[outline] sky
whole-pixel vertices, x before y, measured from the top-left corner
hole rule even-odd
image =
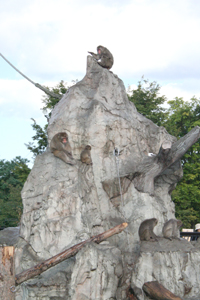
[[[33,81],[42,85],[53,87],[62,80],[69,83],[73,80],[81,80],[86,72],[86,63],[87,51],[96,52],[97,45],[102,45],[108,48],[114,56],[114,63],[112,71],[122,79],[127,89],[129,85],[134,88],[143,75],[145,79],[158,82],[161,87],[160,94],[166,96],[170,100],[179,97],[188,100],[195,96],[200,99],[200,0],[111,0],[17,0],[0,0],[0,53],[8,59],[12,64]],[[43,105],[42,100],[45,94],[24,78],[6,63],[0,55],[0,134],[1,142],[0,159],[10,160],[18,156],[29,159],[32,164],[32,153],[26,148],[25,143],[31,142],[33,134],[31,118],[34,118],[39,125],[44,126],[47,122],[41,110]]]

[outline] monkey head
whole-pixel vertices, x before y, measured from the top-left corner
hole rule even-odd
[[[91,150],[91,146],[90,145],[86,145],[85,148],[85,150]]]
[[[157,225],[158,221],[156,218],[153,218],[151,219],[155,227]]]
[[[67,133],[63,132],[62,132],[58,134],[58,138],[62,144],[65,144],[63,145],[67,144],[68,140],[68,136]]]
[[[97,53],[100,54],[101,54],[102,48],[102,46],[98,46],[97,49]]]

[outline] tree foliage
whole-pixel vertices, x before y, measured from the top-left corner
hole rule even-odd
[[[47,135],[47,124],[46,124],[43,129],[40,125],[39,126],[33,118],[30,119],[34,121],[33,122],[32,127],[35,132],[35,134],[32,138],[34,142],[30,142],[27,144],[25,144],[28,149],[33,153],[34,157],[35,157],[40,154],[42,154],[45,150],[47,146],[48,142]],[[34,143],[35,141],[36,143],[36,144]]]
[[[130,94],[128,96],[130,101],[132,101],[136,107],[138,111],[139,112],[146,117],[151,120],[160,127],[162,125],[167,116],[166,109],[162,106],[165,102],[167,97],[163,96],[159,96],[160,86],[155,81],[151,82],[148,81],[150,80],[145,80],[142,76],[142,80],[138,82],[138,84],[137,89],[132,90]]]
[[[46,94],[43,98],[42,102],[44,103],[42,110],[44,114],[48,113],[48,117],[50,117],[51,113],[52,110],[55,106],[60,100],[51,96],[47,95]],[[62,96],[68,91],[69,87],[62,79],[59,84],[52,88],[46,87],[49,90],[54,93]],[[76,81],[71,82],[74,84]]]
[[[28,149],[33,153],[33,157],[35,157],[40,154],[41,154],[45,151],[48,144],[47,130],[48,124],[46,124],[43,129],[38,123],[37,125],[36,121],[32,118],[31,119],[33,122],[32,127],[35,132],[35,134],[32,138],[34,142],[30,142],[27,144],[25,144]],[[46,118],[49,119],[52,111],[55,106],[59,101],[60,100],[49,95],[44,95],[43,98],[42,102],[44,103],[42,110]],[[46,87],[48,90],[56,94],[63,95],[66,93],[69,88],[66,83],[62,80],[61,80],[59,84],[52,88]],[[72,81],[72,85],[76,83],[76,81]]]
[[[175,203],[176,207],[176,216],[182,220],[185,227],[194,227],[194,225],[200,221],[200,140],[189,149],[182,159],[182,163],[183,167],[184,175],[182,179],[178,184],[176,188],[172,194],[172,198]],[[190,131],[194,126],[200,126],[200,102],[197,98],[193,97],[190,101],[185,101],[181,98],[175,98],[174,100],[168,101],[169,106],[168,113],[168,117],[165,123],[165,127],[169,133],[175,136],[179,139]]]
[[[139,81],[137,89],[132,91],[132,94],[128,97],[135,105],[138,111],[158,125],[164,126],[168,132],[179,139],[188,133],[195,126],[200,126],[200,100],[194,97],[189,101],[184,101],[183,98],[176,98],[167,102],[169,107],[163,110],[162,105],[166,101],[166,96],[158,96],[159,94],[160,86],[155,82],[149,83],[148,79],[147,80]],[[176,188],[172,193],[172,200],[174,201],[176,210],[176,217],[182,220],[184,228],[193,228],[195,224],[200,221],[200,140],[189,149],[182,159],[182,162],[184,174],[183,179],[178,183]]]
[[[21,192],[23,185],[26,180],[30,170],[27,164],[29,161],[18,156],[14,159],[10,161],[0,160],[0,228],[10,227],[17,226],[20,220],[22,212],[22,207]]]

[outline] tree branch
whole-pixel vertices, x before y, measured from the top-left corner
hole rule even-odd
[[[121,224],[116,226],[106,231],[101,234],[94,236],[85,241],[75,245],[72,247],[68,249],[64,250],[64,251],[41,263],[40,263],[33,267],[20,273],[15,276],[15,284],[18,285],[25,281],[42,273],[48,269],[65,260],[70,257],[74,256],[84,245],[89,243],[92,242],[100,243],[102,241],[112,236],[113,235],[117,234],[124,230],[128,225],[128,223],[123,223]]]
[[[136,189],[142,192],[148,193],[153,196],[154,192],[154,182],[155,178],[168,168],[183,156],[188,150],[191,146],[197,142],[200,137],[200,127],[196,126],[188,133],[183,137],[173,144],[167,140],[163,142],[157,155],[150,157],[146,157],[139,161],[135,161],[130,156],[125,160],[121,161],[119,173],[121,178],[122,188],[122,192],[126,192],[128,186],[126,182],[126,189],[123,183],[123,179],[127,177],[132,180]],[[104,190],[105,190],[110,198],[118,196],[117,190],[112,185],[111,180],[105,180],[103,183]],[[116,182],[116,178],[114,178],[112,183]]]
[[[153,282],[148,282],[144,283],[143,288],[143,289],[147,295],[153,299],[158,300],[182,300],[181,298],[175,295],[165,288],[160,284],[156,281],[151,281]]]

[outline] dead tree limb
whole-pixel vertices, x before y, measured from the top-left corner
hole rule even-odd
[[[135,186],[139,191],[146,192],[152,195],[153,195],[154,191],[154,179],[162,172],[172,164],[172,160],[173,156],[172,151],[172,143],[169,141],[164,141],[161,146],[157,155],[152,157],[146,157],[140,164],[137,168],[137,173],[135,174],[139,174],[133,180]]]
[[[176,142],[172,144],[168,141],[165,141],[161,146],[159,152],[156,156],[147,158],[141,162],[137,169],[139,176],[134,177],[134,185],[139,191],[146,192],[150,194],[154,194],[154,179],[178,160],[184,155],[193,144],[197,142],[200,137],[200,127],[196,126],[191,131],[181,138]]]
[[[183,137],[173,144],[167,140],[163,142],[157,155],[150,157],[146,157],[141,159],[135,160],[130,156],[125,160],[121,161],[119,172],[121,180],[122,188],[122,193],[126,192],[126,191],[132,180],[136,189],[142,192],[148,193],[153,196],[154,192],[154,179],[167,169],[184,155],[192,145],[196,143],[200,137],[200,127],[196,126],[188,133]],[[110,198],[116,197],[119,195],[119,191],[115,187],[115,180],[117,183],[117,177],[112,180],[106,180],[102,182],[104,189]]]
[[[112,236],[113,235],[117,234],[124,230],[128,225],[127,223],[123,223],[121,224],[116,226],[106,231],[101,234],[94,236],[82,242],[71,247],[71,248],[67,249],[60,253],[41,263],[40,263],[33,267],[20,273],[15,276],[15,284],[18,285],[25,281],[42,273],[48,269],[65,260],[70,257],[74,256],[84,245],[89,243],[92,242],[100,243],[102,241]]]
[[[130,184],[130,180],[133,182],[136,189],[142,192],[148,193],[153,196],[154,192],[154,181],[156,177],[160,175],[173,164],[181,158],[188,150],[191,146],[197,142],[200,137],[200,127],[196,126],[188,133],[183,137],[173,144],[167,140],[163,142],[157,155],[150,157],[147,156],[136,161],[130,155],[126,160],[122,160],[120,164],[119,172],[121,180],[122,187],[122,191],[126,192],[128,186],[127,184],[127,177],[129,180],[129,186]],[[110,198],[117,197],[119,193],[114,185],[116,178],[113,178],[113,185],[110,180],[106,180],[102,183],[105,190]],[[124,183],[126,183],[126,187],[125,188]]]
[[[153,282],[148,282],[144,283],[143,288],[144,292],[152,299],[159,300],[182,300],[181,298],[177,296],[172,293],[162,285],[160,284],[156,281],[151,281]]]

